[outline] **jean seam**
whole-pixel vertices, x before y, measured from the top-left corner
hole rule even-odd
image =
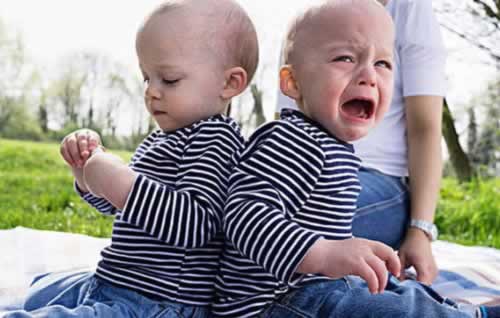
[[[404,202],[404,197],[407,195],[406,192],[400,192],[397,196],[393,197],[390,199],[383,201],[376,202],[357,209],[354,218],[355,218],[360,215],[358,214],[364,212],[367,210],[371,210],[371,212],[364,214],[366,215],[377,212],[375,208],[386,208],[389,206],[398,204],[402,202]]]

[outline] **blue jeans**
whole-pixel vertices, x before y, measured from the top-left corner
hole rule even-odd
[[[405,318],[412,317],[419,318],[423,317],[428,318],[466,318],[475,317],[475,308],[459,309],[456,304],[451,301],[442,298],[430,288],[417,282],[408,280],[400,283],[394,276],[390,276],[386,289],[383,293],[375,295],[370,294],[363,280],[354,276],[349,276],[345,278],[327,282],[313,283],[297,290],[290,292],[271,305],[260,317],[265,318],[361,318],[376,317]]]
[[[409,221],[410,209],[410,201],[409,190],[405,178],[386,175],[376,170],[364,168],[360,168],[359,177],[362,189],[357,203],[358,207],[354,216],[353,223],[353,236],[365,238],[378,241],[390,246],[397,250],[404,238]]]
[[[93,273],[85,272],[77,273],[61,273],[45,275],[35,279],[25,303],[23,310],[9,312],[3,317],[7,318],[22,317],[48,317],[52,318],[63,317],[150,317],[183,318],[189,317],[198,318],[209,317],[210,311],[208,307],[191,306],[173,302],[153,300],[130,290],[114,286],[96,277]]]

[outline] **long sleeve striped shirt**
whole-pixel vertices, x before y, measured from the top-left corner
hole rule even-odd
[[[95,273],[99,278],[123,288],[127,288],[152,298],[202,306],[211,304],[215,295],[214,284],[223,242],[223,209],[227,196],[228,180],[237,155],[243,149],[243,142],[238,125],[232,119],[217,115],[169,133],[156,131],[149,135],[136,150],[129,166],[138,174],[122,211],[117,209],[104,199],[98,198],[89,193],[81,195],[85,200],[104,214],[115,215],[111,244],[101,252],[102,258]]]
[[[213,307],[214,315],[224,317],[253,317],[259,314],[279,296],[312,281],[329,279],[323,276],[298,274],[296,270],[312,245],[320,238],[335,240],[350,238],[352,220],[361,187],[357,175],[361,161],[354,155],[352,146],[336,139],[324,129],[298,111],[284,110],[280,120],[269,123],[258,129],[249,140],[230,179],[229,197],[226,204],[224,226],[226,238],[220,271],[217,277],[217,300]]]

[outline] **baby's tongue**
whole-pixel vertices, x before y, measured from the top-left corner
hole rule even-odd
[[[365,101],[357,100],[353,100],[346,103],[342,106],[344,112],[354,117],[365,118],[367,117],[366,108],[365,109],[366,103]]]

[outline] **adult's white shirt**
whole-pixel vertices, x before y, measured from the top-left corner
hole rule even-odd
[[[356,154],[362,159],[363,166],[376,169],[390,175],[397,176],[408,176],[408,157],[407,134],[404,101],[404,97],[428,95],[433,96],[445,96],[446,86],[445,68],[446,52],[442,39],[439,25],[433,12],[431,0],[391,0],[387,3],[386,8],[394,20],[396,31],[394,62],[394,93],[391,105],[382,122],[365,137],[353,143],[355,147]],[[284,108],[297,108],[295,101],[278,92],[277,112]]]

